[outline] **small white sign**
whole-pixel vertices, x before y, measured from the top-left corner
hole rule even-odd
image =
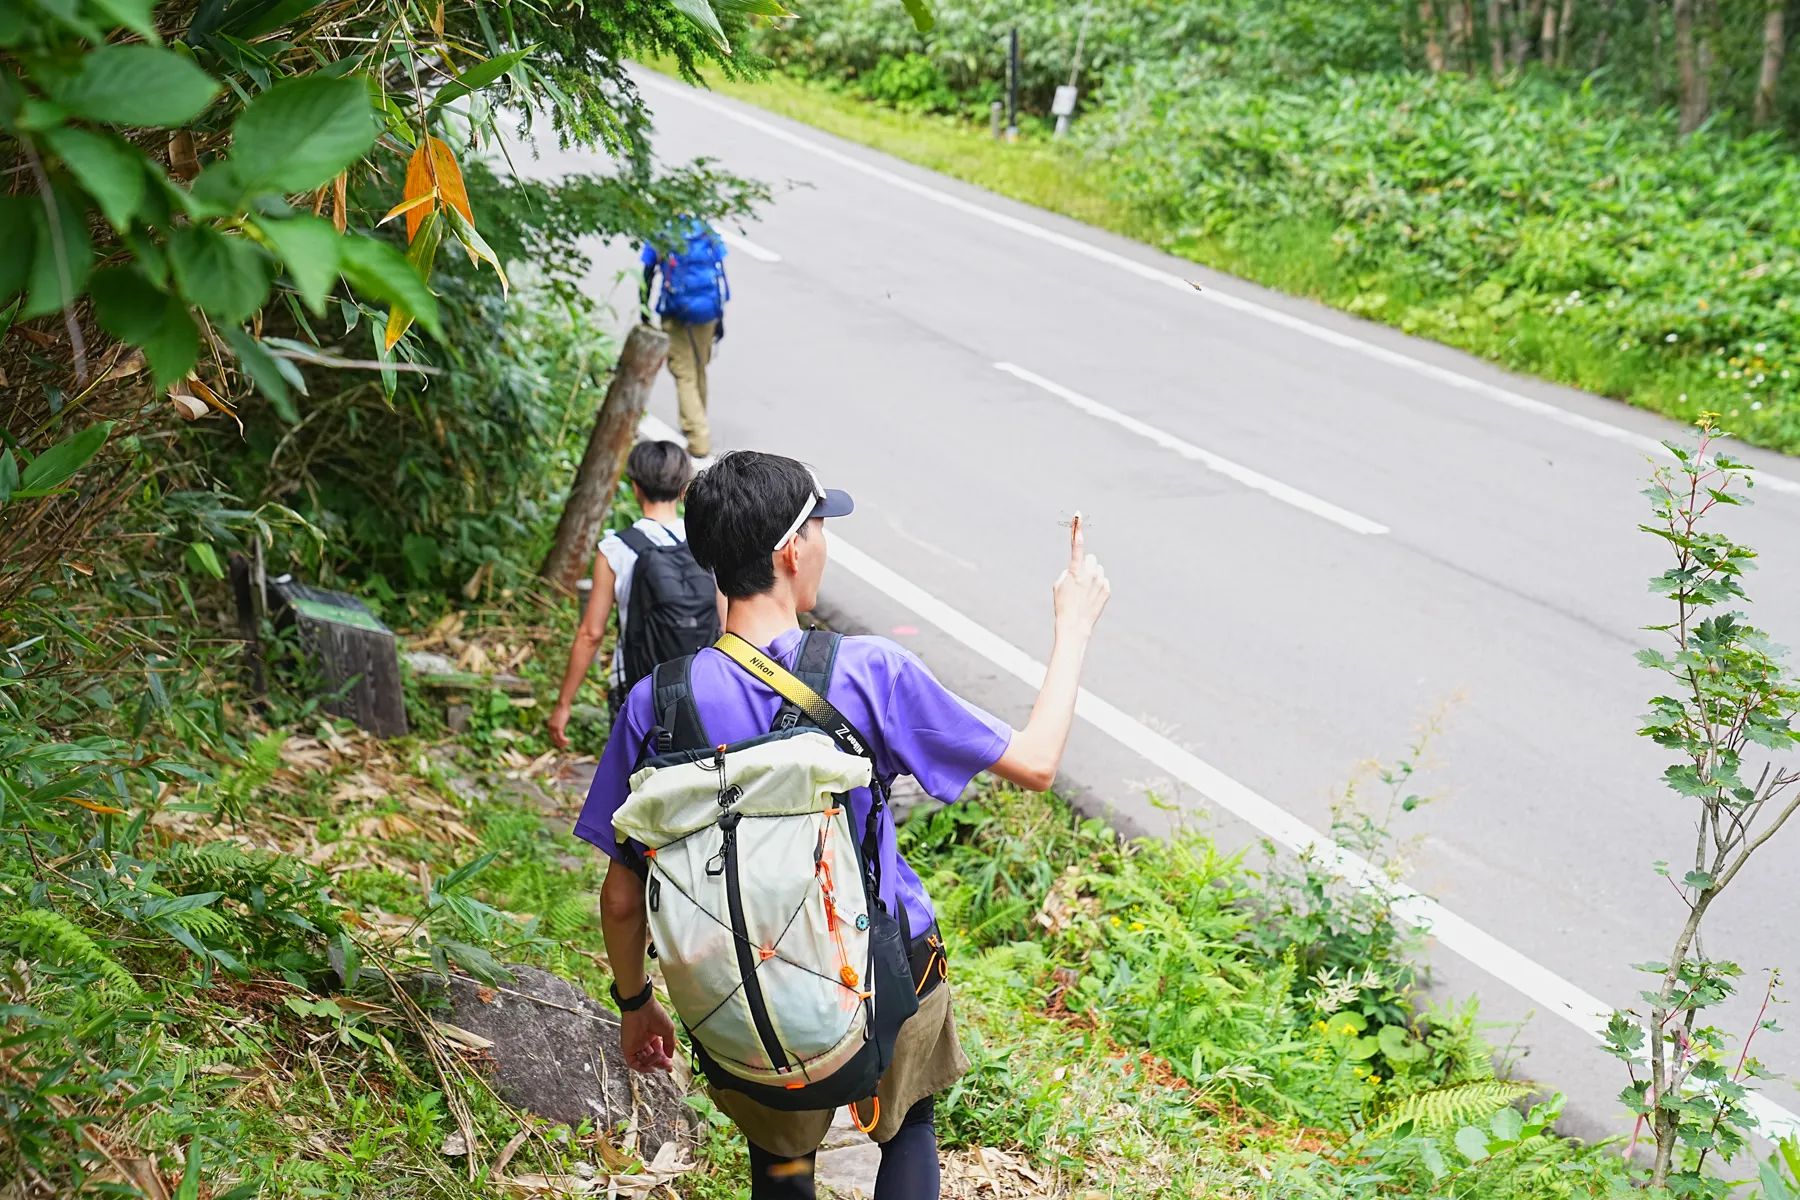
[[[1078,97],[1078,88],[1071,85],[1059,85],[1056,90],[1051,108],[1051,114],[1060,117],[1068,117],[1073,115]]]

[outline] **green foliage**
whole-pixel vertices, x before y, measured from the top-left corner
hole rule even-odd
[[[990,782],[975,801],[916,816],[901,830],[902,848],[927,881],[949,942],[959,1025],[972,1070],[938,1101],[939,1132],[949,1146],[1016,1146],[1066,1172],[1076,1195],[1085,1187],[1143,1196],[1408,1197],[1481,1195],[1549,1200],[1601,1194],[1624,1173],[1618,1158],[1551,1134],[1560,1097],[1521,1114],[1511,1106],[1534,1090],[1531,1084],[1493,1079],[1492,1050],[1475,1030],[1475,1009],[1420,1015],[1400,980],[1409,977],[1403,938],[1370,938],[1367,921],[1346,921],[1337,889],[1309,886],[1305,864],[1279,892],[1284,935],[1269,933],[1262,884],[1198,833],[1121,846],[1103,824],[1077,821],[1059,805]],[[1418,803],[1410,756],[1385,772],[1396,812]],[[1354,946],[1370,947],[1349,978],[1324,964],[1309,975],[1299,964]],[[1379,848],[1387,820],[1379,814],[1365,826],[1345,813],[1339,823]],[[1165,1065],[1162,1084],[1133,1068],[1154,1061]]]
[[[135,997],[140,989],[124,967],[99,947],[90,934],[60,913],[48,909],[30,908],[11,913],[0,919],[0,940],[12,942],[26,951],[42,955],[63,965],[90,970],[99,977],[103,988],[127,997]]]
[[[1407,6],[1230,0],[1126,6],[946,7],[928,38],[911,32],[889,8],[869,0],[823,0],[800,20],[759,35],[759,47],[796,78],[827,82],[901,110],[959,111],[983,121],[1004,80],[1004,31],[1021,28],[1025,109],[1042,114],[1054,87],[1067,81],[1081,20],[1092,12],[1084,48],[1084,105],[1056,184],[1032,181],[1021,194],[1009,163],[1040,148],[997,150],[960,175],[1063,210],[1068,176],[1087,176],[1077,215],[1102,220],[1179,253],[1542,374],[1691,420],[1704,409],[1721,413],[1746,440],[1789,450],[1800,448],[1800,322],[1792,302],[1800,242],[1794,198],[1800,178],[1787,136],[1746,128],[1763,7],[1721,0],[1716,28],[1714,95],[1730,95],[1738,110],[1687,138],[1652,80],[1653,26],[1668,22],[1668,7],[1637,0],[1580,8],[1567,70],[1544,69],[1535,50],[1538,28],[1517,30],[1532,65],[1522,70],[1506,32],[1507,73],[1488,77],[1484,29],[1455,73],[1421,72],[1420,33]],[[1800,91],[1780,90],[1791,132]]]
[[[1424,1090],[1405,1097],[1382,1113],[1378,1127],[1381,1131],[1391,1131],[1410,1121],[1415,1131],[1424,1134],[1453,1132],[1464,1126],[1484,1123],[1500,1109],[1509,1107],[1533,1093],[1533,1085],[1509,1080],[1487,1079]]]
[[[1756,1033],[1774,1026],[1766,1017],[1779,978],[1771,972],[1760,1013],[1733,1065],[1726,1032],[1703,1021],[1703,1012],[1734,995],[1740,966],[1704,954],[1704,920],[1713,902],[1800,807],[1800,796],[1788,794],[1800,777],[1781,757],[1800,743],[1792,722],[1800,710],[1800,686],[1783,663],[1784,652],[1730,606],[1749,601],[1741,582],[1756,553],[1712,525],[1721,510],[1748,502],[1741,492],[1754,484],[1749,469],[1719,448],[1724,436],[1705,413],[1696,446],[1665,442],[1675,464],[1658,468],[1647,491],[1654,519],[1640,528],[1665,542],[1674,564],[1649,582],[1651,592],[1667,597],[1674,609],[1669,623],[1649,628],[1666,636],[1668,650],[1644,649],[1639,664],[1666,677],[1673,689],[1653,698],[1640,733],[1678,756],[1662,780],[1695,814],[1693,867],[1672,883],[1687,912],[1666,961],[1636,964],[1660,984],[1641,993],[1648,1015],[1613,1014],[1606,1033],[1606,1051],[1625,1062],[1631,1079],[1620,1100],[1647,1123],[1657,1145],[1651,1183],[1687,1194],[1724,1193],[1704,1172],[1709,1155],[1727,1163],[1743,1150],[1757,1122],[1745,1105],[1755,1081],[1771,1076],[1749,1052]],[[1673,876],[1667,863],[1658,863],[1658,874]]]

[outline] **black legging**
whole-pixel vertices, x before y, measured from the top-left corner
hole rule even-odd
[[[934,1098],[928,1096],[910,1108],[893,1137],[881,1145],[881,1159],[875,1187],[875,1200],[939,1200],[941,1184],[936,1139]],[[751,1200],[815,1200],[814,1153],[793,1160],[778,1157],[751,1144],[749,1148],[751,1171]]]

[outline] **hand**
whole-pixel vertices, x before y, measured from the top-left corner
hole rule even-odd
[[[655,1070],[672,1071],[676,1041],[673,1023],[658,1001],[653,996],[644,1006],[634,1011],[621,1014],[621,1049],[628,1066],[637,1071],[647,1073]]]
[[[1081,514],[1077,511],[1072,522],[1070,562],[1055,584],[1053,592],[1056,629],[1058,636],[1066,634],[1085,638],[1091,634],[1105,607],[1110,594],[1110,587],[1103,570],[1093,555],[1085,553]]]
[[[571,709],[569,705],[559,702],[552,711],[547,720],[547,726],[550,739],[553,745],[560,749],[569,749],[570,742],[566,735],[566,728],[571,718]]]

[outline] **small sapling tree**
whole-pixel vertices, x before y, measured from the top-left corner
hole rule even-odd
[[[1724,1184],[1703,1175],[1708,1157],[1733,1158],[1756,1123],[1745,1104],[1753,1080],[1769,1077],[1749,1052],[1756,1030],[1770,1026],[1767,1001],[1733,1062],[1724,1032],[1702,1019],[1706,1011],[1735,993],[1739,965],[1706,957],[1702,934],[1713,904],[1800,807],[1800,771],[1782,761],[1800,742],[1791,723],[1800,704],[1800,687],[1781,661],[1784,653],[1732,606],[1749,603],[1741,583],[1756,551],[1707,526],[1717,507],[1746,505],[1750,468],[1716,449],[1724,436],[1705,413],[1696,447],[1665,443],[1676,461],[1655,471],[1647,491],[1655,521],[1640,528],[1666,541],[1675,563],[1649,583],[1674,606],[1672,622],[1647,628],[1666,637],[1667,646],[1639,651],[1641,665],[1665,675],[1669,689],[1654,698],[1640,732],[1677,755],[1662,779],[1694,811],[1696,834],[1690,870],[1657,864],[1679,895],[1686,914],[1665,962],[1639,964],[1661,982],[1640,994],[1649,1015],[1615,1012],[1607,1032],[1607,1051],[1626,1061],[1632,1080],[1621,1096],[1655,1141],[1651,1185],[1682,1196],[1723,1194]]]

